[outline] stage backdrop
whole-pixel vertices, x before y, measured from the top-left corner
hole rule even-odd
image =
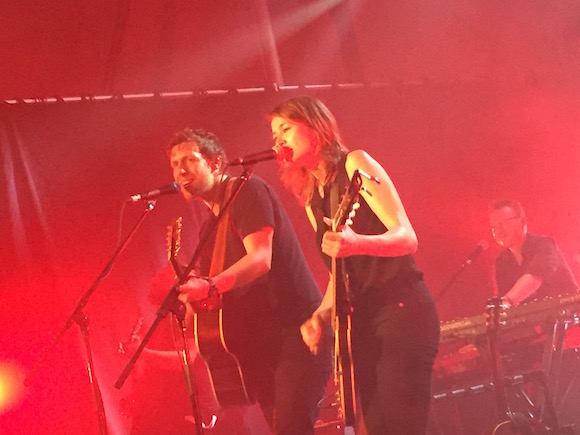
[[[0,224],[1,255],[0,356],[2,370],[20,380],[31,371],[78,303],[111,258],[120,237],[124,237],[145,212],[145,203],[124,204],[130,195],[163,185],[171,180],[165,149],[173,133],[187,126],[208,128],[221,138],[230,158],[270,148],[272,144],[266,113],[280,101],[295,94],[310,94],[321,98],[336,115],[348,148],[366,148],[387,170],[394,181],[420,240],[416,259],[435,298],[483,239],[491,245],[449,287],[437,303],[442,320],[482,313],[488,297],[492,296],[491,263],[498,251],[491,238],[485,209],[494,197],[518,198],[528,210],[530,231],[553,235],[577,275],[580,246],[580,176],[580,115],[577,84],[572,81],[555,84],[487,82],[480,80],[440,84],[424,82],[372,87],[305,89],[166,98],[1,105],[0,138],[2,169]],[[161,197],[118,258],[108,276],[96,287],[83,310],[90,322],[90,339],[111,433],[126,434],[132,418],[126,407],[131,399],[130,379],[120,391],[112,387],[128,359],[116,350],[141,314],[151,323],[155,310],[146,299],[152,277],[166,264],[166,226],[178,214],[185,217],[183,256],[192,255],[203,210],[185,203],[179,195]],[[18,381],[4,389],[5,398],[17,397],[0,416],[0,426],[9,433],[99,433],[86,368],[86,353],[79,327],[73,322],[24,389]],[[291,217],[315,277],[323,290],[326,276],[314,245],[313,235],[302,210],[278,182],[276,162],[263,162],[254,167],[254,174],[274,185]],[[186,387],[175,393],[183,400]]]

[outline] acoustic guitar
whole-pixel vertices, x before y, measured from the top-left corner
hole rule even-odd
[[[223,321],[222,298],[220,294],[216,298],[204,300],[191,305],[186,301],[184,296],[179,298],[186,304],[188,313],[193,313],[193,332],[198,351],[205,363],[209,373],[212,387],[219,404],[223,407],[243,405],[252,403],[245,386],[244,379],[238,359],[228,349],[224,336]],[[184,269],[178,259],[178,254],[181,244],[182,218],[178,217],[168,228],[168,259],[177,275],[181,276]]]

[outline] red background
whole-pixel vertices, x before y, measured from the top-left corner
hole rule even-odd
[[[438,304],[442,321],[481,313],[491,292],[490,268],[498,249],[491,241],[485,208],[494,197],[518,198],[527,210],[531,231],[553,235],[577,277],[580,273],[580,178],[577,173],[580,161],[580,3],[576,1],[449,2],[427,1],[267,2],[281,71],[277,76],[258,20],[261,2],[216,0],[211,2],[105,0],[92,5],[70,1],[26,1],[4,3],[0,19],[0,140],[3,175],[0,186],[1,294],[0,361],[27,374],[110,258],[116,244],[123,201],[132,194],[160,186],[171,179],[164,151],[171,134],[186,126],[207,128],[220,136],[231,158],[271,147],[267,112],[286,97],[307,93],[321,98],[336,115],[349,148],[365,148],[384,165],[396,184],[420,240],[416,258],[435,297],[482,239],[492,246],[458,277]],[[86,307],[97,371],[113,433],[125,433],[128,418],[121,416],[118,403],[126,392],[112,387],[127,360],[116,353],[117,343],[125,338],[140,312],[155,312],[145,299],[151,278],[165,263],[165,228],[173,217],[183,213],[181,197],[163,197],[119,258],[110,276],[97,288]],[[72,325],[15,404],[0,413],[0,424],[12,433],[98,433],[85,367],[85,354],[78,326]],[[275,186],[295,224],[312,269],[323,289],[325,277],[305,216],[277,180],[275,163],[261,163],[254,172]],[[123,212],[123,235],[138,220],[144,204],[129,205]],[[196,232],[197,213],[187,208],[190,231]],[[177,98],[158,94],[191,90],[193,95]],[[155,94],[144,98],[123,98],[132,93]],[[62,102],[62,97],[82,97],[80,102]],[[273,84],[299,86],[276,91]]]

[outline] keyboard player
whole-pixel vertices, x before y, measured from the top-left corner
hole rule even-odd
[[[528,224],[525,212],[519,202],[509,199],[501,199],[492,202],[489,208],[489,222],[494,240],[505,249],[496,257],[494,277],[498,296],[502,297],[503,301],[506,305],[517,305],[521,303],[576,292],[578,285],[569,267],[553,239],[546,236],[533,234],[528,232]]]
[[[520,203],[511,199],[500,199],[492,202],[489,207],[488,214],[491,231],[495,241],[504,248],[495,260],[494,277],[496,296],[501,297],[502,305],[508,307],[521,306],[524,310],[539,304],[547,298],[556,298],[560,295],[569,295],[578,291],[578,285],[572,272],[555,242],[551,237],[529,233],[527,217]],[[552,325],[547,318],[542,321],[534,321],[524,322],[521,327],[506,330],[502,335],[504,374],[541,369],[546,374],[554,370],[554,366],[551,355],[554,342],[549,338]],[[534,402],[538,397],[538,389],[531,385],[526,390]]]

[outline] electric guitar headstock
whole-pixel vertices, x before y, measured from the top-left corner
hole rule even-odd
[[[493,332],[497,332],[500,328],[506,324],[505,318],[507,314],[506,312],[507,306],[503,303],[502,298],[498,297],[493,297],[488,299],[486,307],[486,325],[489,331]]]
[[[339,205],[333,217],[331,228],[333,232],[337,232],[344,223],[352,224],[352,219],[356,213],[356,211],[360,206],[358,201],[359,197],[359,193],[362,188],[362,178],[360,170],[355,170],[350,183],[342,197]]]

